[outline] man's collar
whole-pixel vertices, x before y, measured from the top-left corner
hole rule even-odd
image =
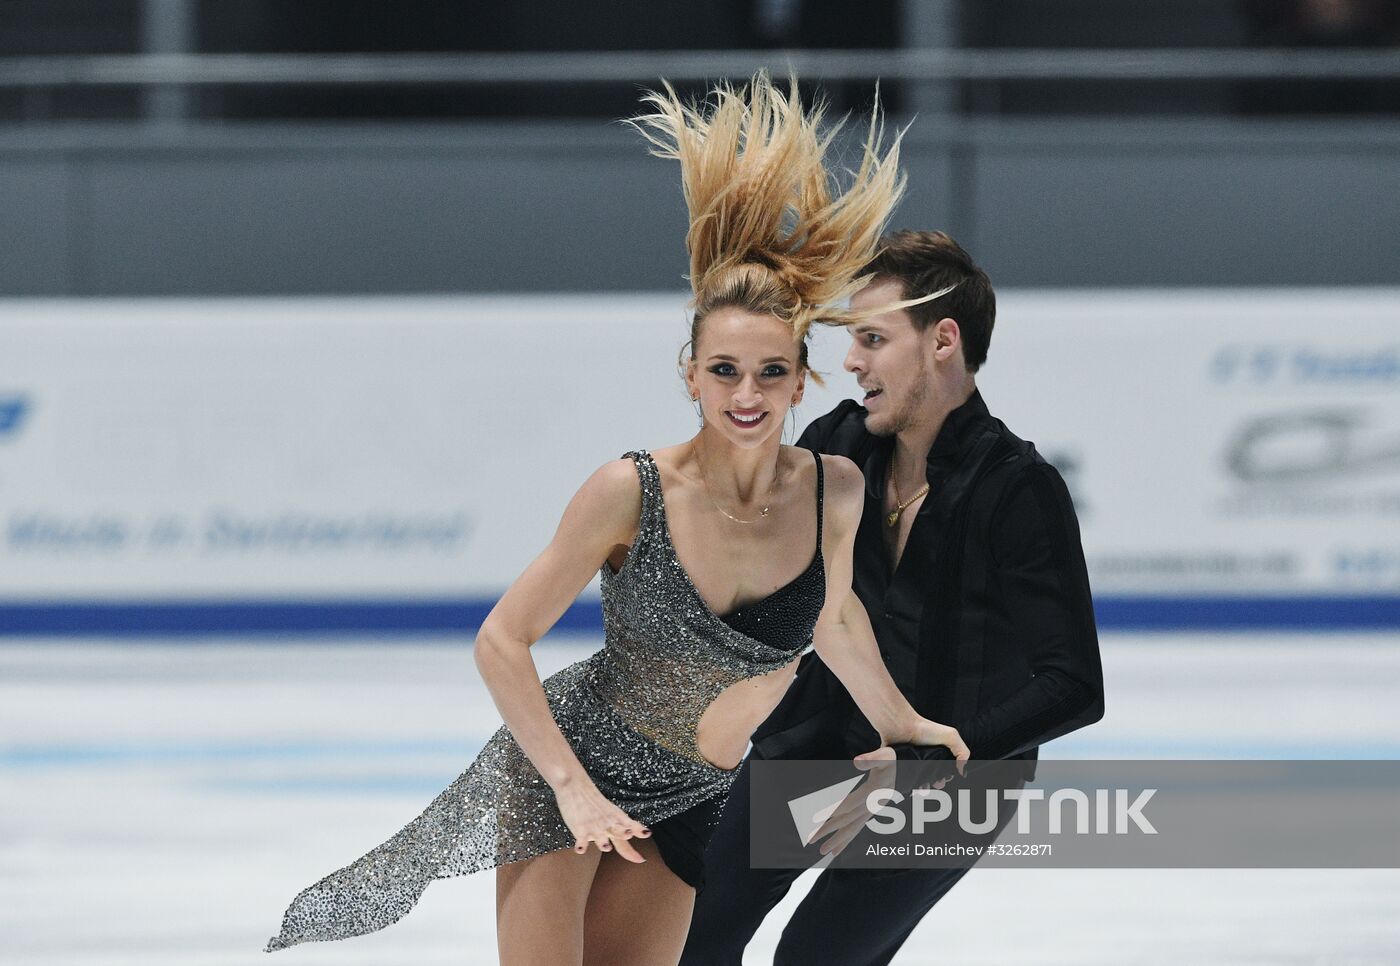
[[[936,466],[956,463],[961,455],[975,442],[979,426],[991,416],[978,388],[974,388],[968,399],[947,414],[930,450],[927,460],[930,471]],[[895,436],[876,437],[875,445],[863,466],[867,496],[878,501],[882,501],[887,467],[894,448]]]
[[[960,454],[974,443],[979,423],[991,416],[978,390],[975,386],[973,391],[966,401],[947,415],[930,450],[928,458],[930,463],[941,462],[955,462]]]

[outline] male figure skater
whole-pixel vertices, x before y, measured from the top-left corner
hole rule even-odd
[[[843,454],[862,467],[866,482],[866,507],[856,539],[853,590],[867,612],[891,675],[918,713],[957,728],[975,760],[1025,758],[1032,776],[1039,745],[1103,717],[1102,674],[1092,604],[1074,507],[1059,472],[987,410],[974,378],[986,358],[996,311],[991,281],[954,240],[942,232],[900,231],[882,239],[883,252],[867,267],[877,278],[852,300],[858,309],[956,287],[937,299],[856,323],[845,365],[865,391],[863,405],[848,399],[807,427],[798,444],[820,452]],[[740,964],[744,947],[802,870],[749,868],[749,768],[754,759],[844,759],[878,748],[879,736],[815,652],[807,653],[785,698],[757,731],[706,853],[706,885],[699,891],[681,965]],[[774,966],[875,966],[888,963],[923,916],[965,874],[966,868],[856,869],[824,869],[782,933]],[[947,748],[905,745],[880,750],[886,758],[952,758]]]

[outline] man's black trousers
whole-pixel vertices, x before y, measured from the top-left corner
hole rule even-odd
[[[967,868],[918,868],[914,869],[823,869],[784,929],[773,961],[775,966],[882,966],[890,961],[926,913],[961,879]],[[741,767],[705,855],[706,886],[699,891],[680,966],[741,966],[743,951],[769,912],[781,901],[803,869],[750,869],[749,848],[750,763],[761,755],[754,749]],[[1004,803],[998,829],[1015,813],[1014,803]]]

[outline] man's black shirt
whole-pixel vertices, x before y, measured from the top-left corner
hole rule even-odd
[[[926,459],[930,492],[921,505],[897,566],[891,573],[883,535],[883,494],[895,437],[876,437],[864,428],[865,408],[848,399],[807,427],[797,444],[821,452],[847,456],[863,469],[866,484],[865,507],[855,542],[853,585],[870,618],[881,653],[897,686],[921,715],[957,728],[975,759],[1036,758],[1038,745],[1103,717],[1102,675],[1091,597],[1074,508],[1059,472],[989,413],[978,389],[969,398],[947,416]],[[777,708],[754,734],[753,745],[765,758],[814,758],[852,755],[878,747],[878,735],[813,651],[803,658],[795,681]],[[951,758],[947,748],[901,745],[900,757]]]

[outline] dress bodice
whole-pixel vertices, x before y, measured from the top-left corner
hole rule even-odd
[[[637,536],[620,570],[615,573],[606,564],[600,569],[605,645],[595,656],[593,687],[632,727],[667,748],[721,772],[734,771],[713,765],[701,755],[694,736],[705,709],[730,685],[781,669],[811,646],[813,629],[825,599],[825,573],[821,547],[823,481],[821,461],[817,456],[817,545],[811,562],[803,574],[768,596],[720,618],[706,604],[676,555],[666,520],[659,471],[649,452],[638,450],[623,454],[633,460],[641,481],[642,504]]]

